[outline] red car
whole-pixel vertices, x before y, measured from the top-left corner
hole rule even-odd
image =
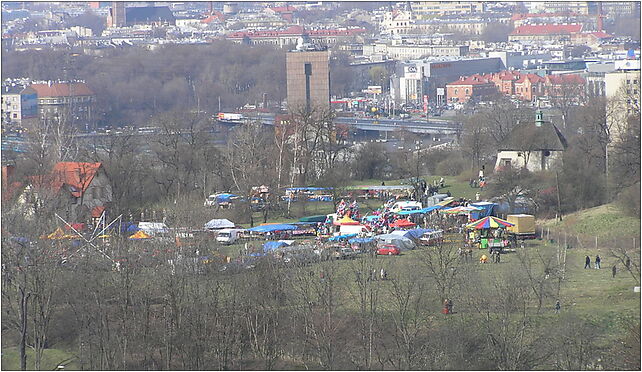
[[[377,255],[400,255],[400,249],[397,247],[393,245],[381,245],[377,250]]]

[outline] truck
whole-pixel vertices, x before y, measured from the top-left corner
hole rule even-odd
[[[536,239],[535,219],[533,215],[523,214],[514,214],[510,215],[507,215],[507,221],[514,225],[507,228],[508,235],[515,240]]]
[[[226,244],[227,245],[232,244],[237,241],[240,237],[242,232],[246,230],[242,229],[223,229],[221,230],[220,230],[216,237],[216,241],[222,244]]]
[[[242,114],[232,113],[218,113],[217,118],[222,121],[239,121],[243,120],[244,116]]]

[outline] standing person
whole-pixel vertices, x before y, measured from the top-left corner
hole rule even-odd
[[[601,259],[599,255],[597,255],[595,259],[595,269],[600,269],[601,267],[600,268]]]
[[[496,259],[497,261],[495,262],[500,263],[501,259],[501,253],[499,250],[497,253]]]
[[[591,262],[590,257],[587,255],[585,259],[585,264],[584,269],[585,269],[589,268],[590,270]]]
[[[451,299],[448,299],[447,302],[448,313],[451,314],[453,313],[453,303]]]
[[[628,269],[626,270],[630,270],[630,266],[631,262],[630,258],[627,257],[626,261],[625,262],[625,267]]]
[[[561,309],[561,304],[559,299],[558,299],[555,304],[555,313],[559,313]]]
[[[617,271],[616,265],[613,265],[612,270],[612,278],[615,278]]]

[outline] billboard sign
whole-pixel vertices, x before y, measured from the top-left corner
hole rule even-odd
[[[404,77],[407,79],[417,80],[421,79],[420,74],[417,67],[415,66],[405,66],[404,69]]]

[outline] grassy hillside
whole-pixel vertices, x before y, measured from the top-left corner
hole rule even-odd
[[[570,232],[578,234],[589,234],[593,236],[603,237],[610,236],[640,236],[640,218],[626,216],[616,205],[612,204],[604,205],[580,211],[574,213],[563,217],[563,221],[550,220],[543,222],[544,226],[568,230]]]

